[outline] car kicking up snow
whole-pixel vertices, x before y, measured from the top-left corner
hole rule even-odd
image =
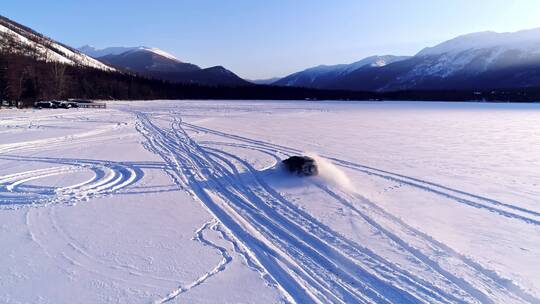
[[[318,175],[318,168],[316,163],[314,159],[308,156],[292,156],[287,159],[283,160],[282,163],[285,169],[292,173],[295,173],[300,176],[313,176]]]

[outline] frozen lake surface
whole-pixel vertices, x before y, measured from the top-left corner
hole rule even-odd
[[[453,303],[540,303],[540,104],[431,103],[407,102],[199,101],[110,102],[108,109],[0,110],[0,303]],[[316,154],[321,175],[302,179],[283,172],[277,164],[290,155]]]

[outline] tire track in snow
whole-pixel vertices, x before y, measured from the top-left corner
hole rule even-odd
[[[360,269],[349,260],[344,258],[340,259],[341,263],[345,263],[350,267],[341,267],[344,269],[353,269],[363,274],[365,280],[359,280],[349,273],[341,272],[339,267],[334,265],[326,259],[329,256],[324,257],[312,248],[303,243],[302,238],[310,238],[310,235],[304,232],[299,239],[288,237],[288,232],[283,232],[278,225],[272,226],[272,223],[265,222],[266,225],[259,225],[259,229],[271,227],[270,231],[264,231],[267,238],[271,238],[271,243],[279,243],[287,239],[295,244],[287,244],[286,250],[295,251],[296,257],[306,256],[310,256],[316,260],[307,261],[293,269],[294,274],[301,277],[296,279],[302,282],[302,280],[308,282],[308,289],[318,295],[312,298],[310,302],[318,299],[324,302],[339,302],[344,301],[351,302],[364,302],[369,301],[364,295],[357,290],[361,289],[372,298],[379,302],[386,302],[390,301],[373,289],[373,286],[366,286],[366,281],[373,285],[379,285],[376,287],[384,290],[385,295],[400,299],[401,302],[411,302],[413,297],[409,294],[389,284],[385,283],[375,276],[366,272],[364,269]],[[352,287],[345,284],[341,285],[343,276],[361,287]],[[319,272],[328,276],[327,269],[331,269],[341,275],[330,274],[327,279],[321,279]],[[333,250],[319,240],[316,245],[329,251]],[[319,267],[316,272],[311,269],[302,269],[306,265],[310,265],[313,267]],[[334,291],[329,290],[327,284],[333,284]],[[249,202],[248,200],[243,211],[249,210]],[[335,251],[329,255],[339,256],[338,252]],[[300,229],[296,228],[295,233],[302,233]],[[335,290],[339,290],[340,295],[336,296]],[[226,192],[226,189],[220,189],[220,192]],[[279,234],[278,239],[272,234]],[[202,167],[203,171],[210,166]],[[265,219],[258,217],[259,222]],[[280,217],[274,214],[273,218]],[[346,299],[340,300],[340,296]],[[194,157],[193,153],[189,156]]]
[[[54,137],[18,142],[4,144],[0,144],[0,155],[8,153],[36,151],[42,151],[46,149],[61,148],[65,148],[66,146],[87,144],[97,142],[119,138],[125,138],[131,136],[138,135],[135,133],[117,132],[122,129],[126,129],[129,125],[126,122],[118,121],[90,120],[87,116],[83,119],[80,117],[75,117],[67,121],[69,122],[82,119],[82,122],[97,122],[105,124],[89,131]],[[26,122],[30,119],[32,124],[40,121],[40,118],[32,118],[24,117]],[[65,118],[64,116],[70,116],[65,114],[60,117]],[[58,115],[50,115],[59,118]],[[107,134],[113,132],[115,134]]]
[[[448,258],[459,258],[463,264],[464,269],[473,277],[480,276],[487,287],[486,294],[492,294],[493,290],[511,294],[516,298],[514,300],[532,303],[540,302],[539,300],[524,291],[510,280],[502,278],[493,271],[484,268],[480,265],[470,259],[459,254],[443,244],[405,224],[404,222],[387,213],[375,204],[370,202],[367,208],[378,208],[377,210],[392,221],[401,225],[397,231],[404,230],[409,234],[417,238],[423,238],[427,244],[424,248],[432,250],[437,247],[439,252],[433,252],[433,256],[439,256],[441,252],[446,253]],[[399,240],[401,239],[385,230],[385,234],[389,235],[392,240],[404,247],[415,256],[426,262],[430,267],[460,283],[463,287],[464,282],[462,279],[450,274],[436,263],[430,260],[420,251]],[[209,142],[210,145],[215,144],[238,147],[260,151],[269,155],[277,160],[280,158],[275,153],[287,155],[291,152],[283,149],[269,148],[262,145],[223,143]],[[323,189],[340,202],[346,202],[348,208],[351,206],[351,201],[358,201],[358,197],[345,199],[326,189]],[[382,227],[369,219],[372,225]],[[356,214],[361,213],[356,207],[355,209]],[[256,171],[252,168],[247,168],[253,172]],[[238,163],[243,161],[237,158]],[[363,196],[362,200],[367,201]],[[250,165],[244,162],[248,167]]]
[[[56,204],[62,204],[71,205],[97,197],[113,194],[135,183],[143,177],[143,170],[129,163],[96,160],[38,157],[28,157],[4,155],[0,155],[0,159],[16,161],[37,162],[52,164],[58,166],[42,169],[32,170],[0,176],[0,209],[15,209],[25,207],[41,207]],[[27,185],[28,182],[54,176],[88,171],[93,173],[93,177],[89,179],[76,184],[60,187]]]
[[[207,272],[193,282],[184,286],[181,286],[177,289],[168,294],[165,298],[154,301],[154,304],[162,304],[170,301],[176,298],[183,293],[187,292],[203,283],[207,280],[220,272],[225,270],[227,264],[229,264],[232,260],[232,258],[224,247],[219,246],[206,239],[204,236],[204,231],[209,229],[215,231],[219,231],[219,223],[215,218],[203,224],[195,233],[195,237],[192,239],[201,243],[205,246],[212,248],[218,251],[222,258],[218,265],[208,272]]]
[[[176,179],[193,190],[192,194],[200,199],[211,212],[235,235],[258,261],[276,280],[293,301],[326,302],[389,302],[393,301],[408,302],[431,301],[425,297],[430,296],[432,301],[455,302],[455,298],[439,290],[431,290],[426,294],[414,294],[414,287],[425,292],[434,286],[421,287],[424,282],[415,278],[407,278],[406,272],[399,272],[401,286],[409,286],[408,291],[398,289],[386,279],[396,279],[395,268],[384,280],[366,271],[343,253],[325,245],[323,240],[315,238],[292,223],[287,223],[280,214],[276,214],[271,207],[262,210],[257,208],[262,201],[245,189],[235,189],[239,183],[225,182],[226,175],[239,173],[218,165],[207,156],[181,129],[178,122],[173,122],[172,131],[167,132],[154,125],[145,114],[139,113],[139,129],[151,144],[152,149],[177,168]],[[265,253],[258,251],[258,243],[244,238],[250,231],[258,237],[263,236],[263,242],[268,244],[266,251],[271,252],[278,261],[291,261],[283,265],[276,264],[274,260],[263,260]],[[466,291],[476,297],[479,302],[490,303],[489,297],[467,285]],[[225,210],[208,195],[207,191],[213,192],[226,202]],[[384,269],[386,265],[380,264],[374,269]],[[339,270],[343,269],[355,269],[354,273]],[[276,226],[275,219],[282,221]],[[463,287],[465,283],[455,280]],[[240,227],[235,219],[243,223]],[[176,133],[178,137],[170,137]],[[242,226],[247,226],[248,232]],[[363,278],[358,280],[357,275]],[[297,240],[296,235],[301,235]]]
[[[191,165],[188,159],[184,159],[175,150],[168,146],[172,144],[176,145],[175,141],[169,138],[165,132],[150,122],[146,114],[142,113],[137,113],[138,121],[137,128],[142,135],[147,139],[146,147],[151,151],[162,157],[165,162],[169,165],[171,169],[167,171],[170,175],[174,182],[184,189],[195,198],[200,200],[204,208],[206,209],[223,224],[227,234],[233,235],[242,249],[253,263],[259,265],[274,280],[288,302],[295,302],[294,299],[307,303],[311,302],[310,297],[302,287],[298,285],[296,281],[291,279],[290,275],[280,267],[283,264],[288,264],[287,260],[279,260],[279,256],[276,255],[273,246],[265,243],[256,238],[248,231],[243,228],[242,222],[236,222],[234,214],[230,214],[217,203],[211,197],[203,188],[200,181],[196,180],[201,177],[196,175],[196,171]],[[272,275],[266,269],[272,269]],[[294,294],[295,298],[290,295],[290,292]],[[234,235],[231,231],[235,231]]]
[[[452,265],[459,268],[471,278],[477,278],[483,281],[482,288],[486,288],[485,294],[511,294],[516,298],[512,301],[524,301],[530,303],[540,302],[540,300],[524,291],[510,280],[501,277],[495,272],[485,268],[469,258],[462,255],[440,242],[408,225],[398,218],[388,213],[374,203],[357,194],[352,195],[344,193],[340,194],[326,186],[319,183],[313,183],[338,202],[348,208],[368,222],[380,232],[387,236],[395,243],[410,253],[431,268],[467,290],[477,293],[467,282],[446,270],[439,265]],[[375,210],[378,215],[385,219],[385,226],[396,225],[395,231],[405,231],[405,234],[414,239],[421,239],[425,244],[420,248],[430,253],[437,260],[430,260],[420,249],[406,243],[398,236],[385,229],[367,214],[367,210]],[[221,143],[213,141],[206,144],[228,146],[258,151],[266,154],[277,160],[281,159],[274,153],[278,153],[273,149],[247,144]],[[207,146],[206,149],[225,154],[242,164],[257,178],[258,172],[245,161],[231,154]],[[445,259],[451,260],[458,259],[461,266],[457,265],[453,262],[445,261]],[[353,205],[361,201],[364,206],[360,209]],[[287,155],[284,151],[279,153]],[[259,181],[264,184],[263,180]]]
[[[421,249],[427,249],[438,261],[432,259],[425,254],[419,249],[412,246],[384,227],[368,215],[366,211],[362,211],[354,206],[350,201],[340,196],[336,193],[325,186],[318,183],[314,183],[318,188],[327,193],[334,199],[346,207],[352,210],[379,233],[385,235],[392,244],[397,247],[399,251],[405,252],[432,271],[437,273],[447,281],[445,284],[451,285],[455,284],[459,289],[452,291],[459,295],[461,289],[464,293],[473,295],[483,303],[487,303],[491,302],[489,295],[497,295],[504,298],[507,293],[516,294],[511,297],[513,302],[519,302],[523,300],[533,303],[538,300],[533,297],[523,292],[508,280],[500,278],[490,271],[483,268],[469,259],[460,255],[446,246],[433,240],[433,239],[409,226],[398,219],[386,213],[383,215],[400,224],[398,231],[405,230],[413,237],[417,239],[422,239],[425,244]],[[281,200],[285,200],[258,176],[260,173],[243,160],[229,153],[207,147],[206,149],[222,154],[242,165],[258,182],[263,187],[275,197]],[[455,260],[453,263],[455,268],[460,267],[459,271],[454,270],[455,274],[439,265],[447,263],[444,258],[449,259],[454,259],[458,257],[461,261],[462,265],[455,265]],[[479,290],[466,280],[458,276],[461,271],[469,273],[469,278],[476,278],[472,281],[481,280],[482,284],[475,284],[485,288],[484,292]],[[370,205],[362,210],[366,210],[377,207],[379,212],[383,210],[371,202]],[[277,157],[266,150],[258,150],[273,157]],[[414,280],[421,281],[426,285],[426,281],[419,278],[414,278]],[[378,258],[386,264],[391,264],[380,257]],[[455,302],[460,302],[454,297]],[[256,148],[246,148],[257,150]],[[375,256],[376,254],[370,253]]]
[[[540,226],[540,212],[539,212],[470,193],[431,182],[363,165],[325,155],[320,155],[339,166],[348,168],[362,173],[397,182],[450,199],[455,202],[494,213],[512,219],[522,221],[529,224]],[[222,137],[239,141],[260,147],[265,147],[272,150],[276,153],[280,153],[286,155],[304,153],[304,151],[280,145],[270,143],[245,137],[226,133],[198,126],[184,122],[183,124],[194,130],[211,134]]]
[[[295,207],[279,194],[256,176],[255,170],[242,160],[231,154],[220,151],[219,154],[225,154],[229,156],[245,166],[246,171],[251,173],[257,181],[258,186],[250,186],[250,188],[261,188],[258,192],[262,196],[263,201],[256,199],[257,204],[262,204],[266,201],[278,201],[278,204],[285,207],[281,214],[293,221],[297,221],[303,218],[302,225],[310,226],[305,228],[309,233],[317,235],[320,239],[324,239],[331,245],[350,258],[356,260],[368,261],[367,268],[379,264],[392,271],[381,275],[383,277],[397,277],[407,284],[414,286],[414,290],[422,290],[423,293],[429,294],[439,301],[450,299],[456,302],[460,301],[450,294],[432,286],[428,282],[417,277],[401,269],[399,269],[370,250],[355,243],[345,239],[333,232],[330,232],[328,227],[313,218],[306,213]],[[466,286],[470,290],[474,290],[470,286]],[[459,294],[459,289],[454,291]],[[323,229],[327,231],[319,232]],[[236,182],[242,183],[241,180]],[[238,175],[237,171],[234,175]],[[233,174],[230,178],[234,178]],[[451,284],[451,282],[446,283]]]
[[[526,223],[540,226],[540,213],[535,211],[504,203],[465,192],[422,180],[368,167],[333,158],[329,158],[341,166],[370,175],[379,177],[384,179],[401,183],[407,185],[448,198],[454,201],[473,207],[480,209],[484,209],[508,218],[520,220]],[[486,205],[486,203],[493,205],[494,207]]]
[[[0,154],[12,153],[16,151],[23,151],[42,150],[49,146],[54,147],[61,146],[65,143],[71,141],[77,143],[82,143],[88,140],[95,140],[98,136],[118,128],[118,124],[114,126],[112,126],[70,135],[61,136],[35,140],[30,141],[18,142],[6,144],[0,144]]]
[[[56,207],[60,206],[71,205],[94,198],[116,194],[137,182],[143,175],[141,168],[152,168],[167,169],[153,163],[141,165],[136,163],[104,161],[98,160],[37,157],[5,156],[0,156],[0,159],[6,159],[14,161],[39,162],[63,166],[26,171],[0,177],[0,202],[6,188],[11,188],[11,191],[22,194],[20,203],[9,201],[7,205],[0,205],[0,208],[13,209],[25,207],[42,207],[46,206],[50,208],[28,208],[26,215],[26,224],[30,238],[50,259],[67,260],[68,268],[58,266],[68,272],[73,266],[100,277],[110,279],[131,285],[142,286],[152,289],[159,289],[165,283],[169,284],[177,281],[172,279],[155,276],[125,265],[113,264],[93,255],[83,246],[79,245],[76,239],[72,238],[57,220],[56,215]],[[27,196],[25,183],[31,180],[43,178],[48,176],[85,171],[89,171],[94,174],[91,178],[76,184],[64,187],[55,188],[51,187],[33,187],[27,189],[44,193],[42,198],[33,200]]]
[[[433,269],[446,276],[450,275],[462,283],[466,280],[457,276],[458,274],[462,276],[466,273],[468,278],[473,278],[474,284],[481,287],[487,295],[494,296],[498,294],[502,299],[506,296],[511,296],[513,302],[540,303],[540,299],[536,298],[525,291],[511,280],[502,277],[492,270],[485,268],[481,265],[470,258],[461,254],[444,244],[434,239],[430,236],[410,226],[400,219],[387,212],[376,204],[365,198],[357,194],[351,195],[345,193],[339,194],[335,191],[323,185],[317,185],[324,191],[343,205],[353,210],[355,214],[359,215],[371,224],[375,226],[381,227],[381,231],[395,242],[429,265]],[[381,216],[385,218],[384,224],[389,227],[394,225],[398,227],[395,231],[400,231],[409,238],[411,238],[425,242],[418,247],[418,244],[409,244],[403,240],[403,237],[389,232],[367,214],[354,206],[355,203],[361,202],[365,205],[363,210],[373,210]],[[430,252],[430,256],[436,257],[432,261],[423,251]],[[445,270],[442,265],[452,265],[452,269]],[[451,274],[452,271],[457,274]]]
[[[312,233],[323,227],[328,230],[328,228],[323,225],[319,222],[303,213],[301,216],[297,214],[289,219],[293,221],[298,221],[298,219],[304,217],[303,222],[311,222],[311,226],[308,231]],[[406,276],[401,275],[401,280],[406,283],[401,285],[413,284],[414,288],[409,290],[421,289],[426,294],[430,294],[434,296],[438,300],[442,300],[436,293],[431,291],[420,284],[419,284],[417,279],[409,279],[411,278],[402,279]],[[263,205],[265,200],[270,200],[275,199],[271,195],[263,198],[262,199],[252,195],[250,200],[252,200],[258,205]],[[342,244],[338,244],[341,246],[340,250],[356,251],[359,249],[353,246],[348,248],[344,248],[346,241],[340,240]],[[329,239],[335,238],[335,234],[332,232],[327,232],[327,235],[318,236],[322,239],[331,240]],[[390,272],[386,273],[386,277],[391,277],[400,272],[399,270],[394,269]],[[280,198],[280,202],[284,205],[289,205],[288,208],[290,208],[290,204],[282,198]],[[319,242],[311,240],[314,243],[320,248],[325,246]],[[246,193],[252,192],[248,189],[244,188],[241,192]],[[373,259],[374,254],[371,252],[369,252],[369,258]],[[277,218],[280,216],[278,214],[274,214],[271,218]],[[387,263],[383,263],[386,267],[390,266],[391,267],[390,263],[386,262]],[[378,261],[374,262],[372,261],[373,264],[381,262],[380,258]],[[368,280],[372,279],[372,277],[364,277]],[[445,297],[450,297],[452,296],[446,293]],[[229,167],[234,167],[233,165],[229,164]],[[486,298],[484,302],[489,302]],[[241,183],[236,182],[236,184],[243,184]],[[422,282],[427,286],[426,282]],[[354,252],[355,255],[359,252]],[[298,212],[298,209],[294,210]],[[441,293],[440,289],[438,292]],[[235,184],[235,182],[232,183]]]

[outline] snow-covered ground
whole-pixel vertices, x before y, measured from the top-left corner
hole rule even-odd
[[[465,303],[540,303],[540,105],[440,103],[286,102],[230,101],[112,102],[106,110],[79,109],[63,110],[0,110],[0,303]],[[321,176],[302,179],[282,172],[275,164],[286,156],[313,152],[320,157]]]

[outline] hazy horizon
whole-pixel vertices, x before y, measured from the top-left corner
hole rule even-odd
[[[401,3],[390,1],[379,1],[375,3],[351,0],[328,3],[321,1],[254,3],[245,0],[228,3],[218,2],[192,3],[169,1],[152,2],[142,1],[86,2],[65,0],[48,3],[32,0],[23,3],[14,1],[3,4],[2,15],[28,26],[45,35],[74,47],[89,45],[99,48],[118,46],[146,46],[159,48],[172,54],[183,61],[193,63],[203,67],[222,65],[244,78],[255,79],[281,77],[306,68],[322,64],[350,63],[371,55],[413,55],[425,47],[434,45],[460,35],[483,31],[511,32],[540,26],[540,3],[533,1],[508,2],[483,0],[472,3],[462,0],[446,3],[418,0]]]

